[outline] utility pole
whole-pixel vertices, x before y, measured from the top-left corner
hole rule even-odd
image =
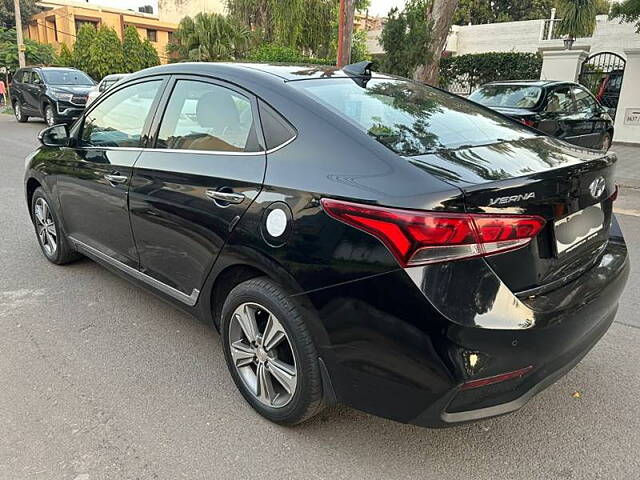
[[[341,67],[350,63],[351,50],[355,8],[355,0],[340,0],[338,41],[337,62],[337,66]]]
[[[23,41],[22,23],[20,7],[19,0],[14,0],[15,21],[16,25],[16,35],[17,39],[18,53],[19,67],[22,68],[26,66],[25,55],[25,47]]]

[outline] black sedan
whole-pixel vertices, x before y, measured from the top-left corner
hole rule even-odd
[[[608,112],[586,88],[578,83],[537,80],[527,81],[495,82],[484,85],[470,95],[470,99],[550,135],[576,145],[594,149],[609,150],[613,137],[613,121]]]
[[[405,79],[372,73],[367,62],[339,69],[323,67],[189,63],[157,67],[133,74],[100,97],[69,130],[61,124],[41,132],[42,146],[27,159],[24,191],[43,256],[54,264],[65,264],[85,255],[219,329],[228,368],[243,397],[263,416],[278,423],[298,424],[336,401],[399,421],[437,427],[503,414],[517,409],[575,365],[611,326],[628,274],[627,248],[612,209],[617,190],[613,178],[615,155],[571,147],[469,101]],[[82,302],[82,292],[74,291],[69,297]]]

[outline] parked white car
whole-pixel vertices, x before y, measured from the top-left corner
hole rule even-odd
[[[110,88],[114,85],[119,81],[129,76],[131,74],[122,73],[124,74],[113,74],[105,76],[100,82],[89,91],[88,97],[86,105],[89,105],[104,92]]]

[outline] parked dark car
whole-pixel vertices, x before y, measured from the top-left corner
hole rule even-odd
[[[61,265],[85,255],[219,329],[230,374],[245,399],[264,417],[279,423],[299,423],[336,401],[398,421],[438,427],[512,412],[577,364],[611,326],[629,271],[626,245],[612,209],[617,190],[614,180],[615,155],[575,147],[541,134],[473,102],[399,77],[373,73],[366,62],[343,68],[231,64],[177,63],[138,72],[105,92],[70,129],[57,125],[40,133],[43,146],[26,160],[25,194],[42,252],[50,262]],[[83,301],[83,291],[72,292],[73,301]]]
[[[43,67],[26,67],[18,70],[13,77],[11,85],[11,100],[17,122],[25,122],[31,117],[41,117],[51,126],[60,123],[70,123],[79,117],[84,110],[89,92],[95,83],[87,74],[79,70],[71,68]]]
[[[585,87],[573,82],[535,80],[525,81],[495,82],[484,85],[472,93],[469,98],[477,102],[547,134],[576,145],[594,149],[609,150],[613,136],[613,121],[608,112]]]

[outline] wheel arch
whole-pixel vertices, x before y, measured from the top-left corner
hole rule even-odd
[[[27,181],[25,187],[26,197],[27,201],[27,205],[31,216],[31,206],[34,193],[37,188],[42,187],[42,185],[35,177],[30,177]]]

